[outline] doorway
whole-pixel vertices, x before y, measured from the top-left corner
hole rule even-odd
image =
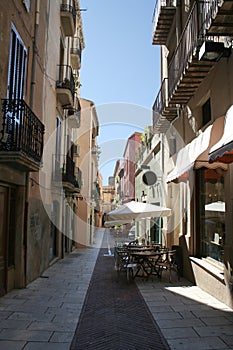
[[[7,228],[8,209],[7,211],[8,204],[7,206],[8,200],[8,189],[4,187],[0,187],[0,215],[1,219],[0,230],[0,279],[0,296],[4,295],[6,293],[7,279],[6,280],[7,274],[7,249],[6,251],[7,244],[6,246],[7,240],[7,236],[6,232]]]

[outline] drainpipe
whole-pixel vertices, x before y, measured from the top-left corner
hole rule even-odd
[[[29,105],[32,110],[33,110],[34,95],[35,77],[36,60],[37,52],[37,42],[38,30],[39,22],[40,4],[40,0],[36,0],[35,17],[34,30],[33,51],[32,62],[31,77],[31,81],[29,101]],[[26,286],[27,282],[26,278],[27,274],[27,239],[28,225],[29,203],[29,192],[30,176],[30,172],[27,172],[25,176],[25,198],[24,219],[24,236],[23,240],[24,250],[24,276],[25,280],[24,283]]]
[[[35,79],[36,60],[37,53],[38,51],[37,47],[38,31],[39,24],[40,10],[40,0],[36,0],[35,18],[34,29],[33,51],[32,63],[31,76],[30,98],[30,108],[33,109],[34,95]]]

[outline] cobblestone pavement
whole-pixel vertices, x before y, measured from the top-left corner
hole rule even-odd
[[[30,284],[25,289],[15,290],[0,298],[0,350],[69,350],[72,342],[95,265],[104,231],[101,229],[96,231],[96,244],[92,247],[75,251],[46,270],[42,276]],[[167,341],[171,350],[220,350],[233,349],[233,310],[198,288],[197,286],[193,286],[183,279],[179,282],[175,281],[171,284],[167,281],[165,276],[161,282],[156,278],[145,281],[138,278],[136,282],[139,290],[156,322]],[[107,251],[111,256],[111,248],[112,242],[111,237],[107,243]]]

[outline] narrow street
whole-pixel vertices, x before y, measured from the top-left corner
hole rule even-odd
[[[139,298],[144,314],[142,318],[138,317],[138,309],[134,309],[132,301],[127,300],[131,308],[131,316],[125,318],[121,330],[117,329],[120,315],[115,315],[107,331],[112,328],[112,332],[103,334],[106,329],[105,321],[110,322],[112,308],[98,309],[99,303],[106,302],[105,296],[111,296],[113,284],[117,285],[113,261],[112,251],[114,240],[109,234],[108,230],[98,229],[95,234],[95,244],[90,248],[80,249],[75,251],[47,269],[43,275],[23,289],[12,291],[0,299],[0,350],[57,350],[94,349],[91,343],[95,340],[95,349],[142,349],[140,340],[149,344],[154,334],[152,327],[165,338],[171,350],[226,349],[233,349],[233,311],[229,308],[196,286],[191,285],[183,279],[169,283],[165,275],[161,282],[156,278],[145,281],[141,279],[136,279],[136,284],[127,284],[123,273],[118,283],[121,290],[125,290],[125,294],[114,295],[116,305],[125,305],[125,298],[132,292]],[[103,291],[102,298],[98,297],[89,310],[90,294],[96,292],[101,293],[100,289],[93,291],[94,286],[103,283],[97,275],[98,270],[95,266],[98,258],[106,261],[106,272],[112,266],[111,279]],[[97,311],[95,317],[90,317],[91,322],[87,330],[88,312]],[[152,348],[147,344],[144,349],[166,349],[164,342],[161,348],[154,344]],[[84,335],[88,341],[85,346],[81,344],[82,335],[81,329],[84,329]],[[140,334],[133,326],[137,321],[141,322]],[[144,322],[147,323],[147,333],[141,334]],[[102,274],[105,281],[108,277],[102,264]],[[120,332],[125,336],[126,341],[119,342]],[[130,339],[137,339],[137,344],[129,344]],[[98,341],[98,336],[101,332],[101,337]],[[105,237],[102,243],[105,232]]]

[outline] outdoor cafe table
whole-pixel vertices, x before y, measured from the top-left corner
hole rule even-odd
[[[129,250],[129,253],[131,257],[133,262],[137,263],[138,266],[136,272],[133,277],[134,278],[138,276],[139,277],[147,277],[147,278],[152,275],[155,275],[159,277],[159,267],[158,263],[160,260],[163,254],[163,252],[153,251],[144,250],[138,251]]]

